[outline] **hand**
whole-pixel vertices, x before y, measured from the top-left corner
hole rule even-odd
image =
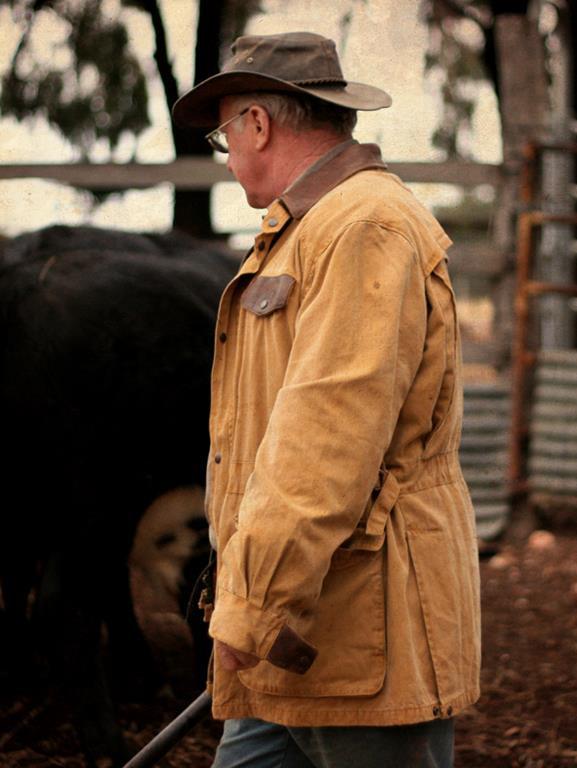
[[[229,671],[237,671],[254,667],[259,663],[260,659],[254,655],[239,651],[217,640],[215,642],[215,651],[223,668]]]

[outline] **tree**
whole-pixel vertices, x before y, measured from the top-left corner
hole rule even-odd
[[[81,159],[86,159],[95,140],[107,139],[112,152],[125,130],[137,136],[149,125],[147,92],[144,75],[138,61],[130,49],[127,32],[119,21],[105,17],[97,0],[89,0],[83,4],[59,3],[37,0],[31,6],[19,0],[11,0],[15,18],[22,18],[23,32],[9,68],[2,80],[0,107],[3,115],[11,115],[20,120],[42,116],[54,128],[58,130],[78,149]],[[34,57],[32,34],[35,20],[38,14],[53,14],[63,22],[67,39],[53,45],[53,52],[66,46],[68,55],[64,55],[56,67],[52,58],[41,62]]]
[[[452,5],[434,0],[424,4],[423,13],[429,28],[429,46],[425,56],[425,72],[437,72],[441,78],[441,89],[443,104],[442,118],[432,137],[433,145],[444,151],[447,159],[468,158],[468,153],[461,140],[470,128],[475,108],[475,98],[471,85],[487,78],[481,59],[482,42],[478,34],[476,38],[465,28],[468,35],[461,33],[461,22],[463,18],[471,19],[472,9],[467,9],[467,16],[463,11],[460,15],[452,9]],[[482,19],[475,14],[475,22],[482,24]]]
[[[539,155],[541,188],[532,204],[547,211],[565,212],[574,210],[568,187],[574,178],[572,157],[567,152],[547,151],[547,142],[556,141],[563,147],[571,136],[570,127],[576,104],[576,86],[577,0],[428,0],[423,9],[431,31],[430,67],[440,67],[453,58],[453,83],[444,89],[444,117],[436,138],[449,155],[459,155],[459,133],[470,118],[474,105],[460,103],[463,81],[471,70],[466,61],[471,52],[456,33],[465,22],[475,27],[480,37],[475,67],[482,64],[487,78],[493,83],[501,115],[504,167],[492,224],[493,248],[503,259],[503,269],[495,278],[494,300],[497,308],[495,334],[500,337],[502,364],[508,364],[514,325],[513,301],[516,254],[516,218],[521,206],[521,172],[529,143],[542,145]],[[566,256],[570,249],[571,231],[565,223],[552,223],[542,227],[547,236],[542,237],[533,261],[538,262],[542,281],[571,282],[573,266]],[[547,296],[540,301],[542,327],[549,327],[545,336],[558,346],[566,346],[571,342],[573,318],[563,297]]]
[[[470,127],[476,103],[470,93],[469,83],[486,79],[493,85],[497,97],[503,125],[506,125],[505,105],[502,99],[502,87],[504,56],[500,56],[497,35],[500,19],[506,17],[516,17],[535,20],[539,7],[548,3],[533,3],[529,0],[426,0],[422,3],[423,15],[429,26],[430,36],[429,49],[426,56],[426,69],[441,71],[443,75],[442,95],[443,99],[443,113],[441,123],[433,138],[433,143],[445,151],[449,158],[463,157],[458,137]],[[549,5],[568,10],[576,3],[551,0]],[[525,41],[518,39],[518,45],[523,49]],[[544,45],[541,60],[545,66]],[[477,35],[471,34],[471,26],[476,29]],[[540,98],[546,98],[546,94],[540,90]],[[469,29],[462,27],[468,23]],[[575,25],[575,12],[572,16]]]
[[[229,45],[244,29],[249,18],[260,9],[259,0],[198,0],[198,17],[194,67],[194,84],[200,82],[218,71],[222,50],[226,53]],[[200,237],[214,236],[210,218],[210,192],[205,190],[177,190],[175,194],[174,225]],[[165,31],[157,0],[122,0],[127,4],[131,4],[149,13],[155,33],[156,45],[155,58],[164,89],[167,105],[172,105],[178,97],[178,86],[168,56]],[[204,138],[205,130],[181,129],[172,122],[174,146],[177,156],[210,156],[212,151]]]
[[[3,75],[0,108],[3,115],[11,115],[20,120],[43,118],[69,140],[77,150],[80,159],[86,159],[96,140],[107,140],[112,157],[122,136],[129,134],[136,137],[149,126],[147,81],[137,58],[131,50],[127,32],[120,20],[106,16],[99,0],[85,0],[81,4],[69,0],[0,0],[11,6],[14,17],[23,30],[8,71]],[[198,0],[197,40],[194,65],[195,83],[217,72],[221,50],[243,30],[249,17],[260,9],[258,0]],[[179,88],[168,53],[165,26],[157,0],[120,0],[123,5],[139,9],[150,17],[155,39],[155,60],[169,109],[179,96]],[[214,235],[210,219],[210,191],[201,190],[175,192],[174,226],[201,237]],[[39,14],[48,14],[60,21],[66,33],[56,45],[60,56],[41,62],[34,49],[33,28]],[[182,130],[173,125],[173,137],[176,155],[210,155],[211,151],[203,138],[204,131]]]

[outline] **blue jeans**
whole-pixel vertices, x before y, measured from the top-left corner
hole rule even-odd
[[[407,726],[379,727],[287,727],[249,718],[226,721],[222,738],[212,768],[453,768],[454,723],[452,719],[434,721]]]

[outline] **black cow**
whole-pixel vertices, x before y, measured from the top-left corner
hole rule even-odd
[[[215,318],[220,292],[235,270],[235,261],[216,246],[203,245],[182,235],[146,236],[83,228],[54,227],[14,239],[5,250],[0,275],[0,424],[3,440],[0,527],[0,576],[6,619],[13,625],[25,625],[30,592],[35,594],[34,627],[53,674],[72,706],[89,766],[105,754],[121,765],[127,755],[114,716],[100,649],[102,625],[106,625],[111,669],[145,674],[147,651],[131,610],[127,560],[138,521],[152,501],[173,487],[204,485],[208,437],[209,383]]]

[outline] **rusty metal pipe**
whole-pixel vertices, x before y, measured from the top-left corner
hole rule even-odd
[[[529,278],[533,227],[539,222],[540,217],[534,213],[526,213],[520,215],[518,223],[516,293],[514,302],[516,323],[513,343],[511,432],[510,455],[510,484],[512,489],[518,485],[522,475],[522,442],[525,432],[525,421],[524,414],[526,357],[529,314],[528,297],[524,288]]]
[[[577,296],[577,284],[565,284],[534,281],[528,281],[526,284],[524,289],[527,295],[532,296],[537,296],[549,293],[556,293],[571,296]]]

